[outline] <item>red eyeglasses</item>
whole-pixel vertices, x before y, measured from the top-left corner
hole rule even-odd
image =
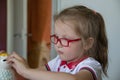
[[[69,47],[69,43],[72,42],[78,41],[82,39],[80,38],[75,39],[71,40],[66,38],[59,38],[59,37],[55,35],[51,35],[50,38],[51,38],[51,42],[55,44],[57,44],[59,41],[60,43],[63,47]]]

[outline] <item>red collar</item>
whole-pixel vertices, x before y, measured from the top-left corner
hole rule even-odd
[[[71,62],[67,64],[67,61],[61,61],[61,62],[60,66],[64,65],[68,65],[66,66],[70,69],[74,69],[79,63],[87,58],[88,58],[88,56],[84,56],[84,57],[76,61],[72,62]]]

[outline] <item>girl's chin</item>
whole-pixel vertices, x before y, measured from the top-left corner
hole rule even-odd
[[[66,58],[61,55],[59,55],[59,56],[62,61],[66,61]]]
[[[59,55],[60,59],[63,61],[69,61],[66,57]]]

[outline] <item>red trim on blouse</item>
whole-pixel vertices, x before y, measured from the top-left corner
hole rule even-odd
[[[47,70],[47,71],[51,71],[49,65],[47,63],[45,66]]]
[[[76,61],[72,62],[71,62],[67,64],[67,61],[61,61],[61,63],[58,69],[59,72],[61,66],[64,65],[68,65],[66,66],[70,69],[73,69],[81,62],[87,58],[88,58],[88,56],[84,56],[84,57]]]

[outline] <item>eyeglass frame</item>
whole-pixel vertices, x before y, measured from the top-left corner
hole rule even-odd
[[[63,47],[69,47],[69,43],[72,42],[78,41],[82,39],[81,38],[73,39],[61,38],[60,38],[54,34],[52,35],[50,35],[50,39],[52,43],[57,44],[59,41],[60,43]],[[67,45],[62,44],[61,39],[63,39],[67,41]],[[56,38],[57,40],[55,43],[52,39],[52,37]]]

